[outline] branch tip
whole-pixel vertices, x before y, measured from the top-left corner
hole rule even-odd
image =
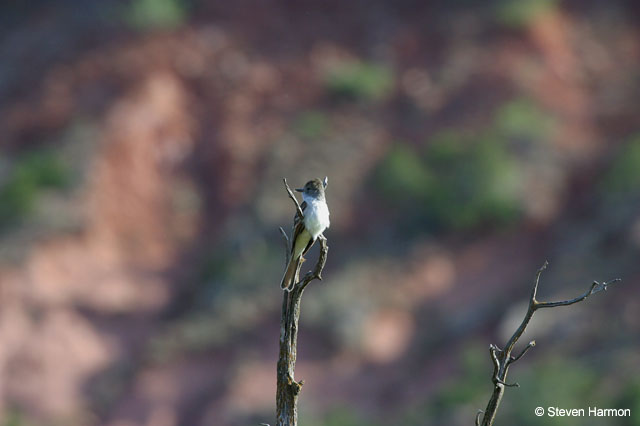
[[[596,281],[592,284],[593,289],[593,293],[596,293],[602,291],[607,291],[609,285],[617,283],[623,281],[619,278],[615,278],[617,279],[610,280],[602,283],[600,283]]]
[[[536,295],[537,297],[537,292],[539,284],[540,277],[542,273],[548,266],[548,262],[546,259],[545,261],[541,267],[537,270],[533,287],[530,298],[530,305],[532,306],[536,306],[537,304]]]
[[[511,384],[505,382],[499,379],[496,379],[496,383],[499,384],[500,384],[506,387],[514,387],[519,388],[520,386],[518,382],[515,382]]]
[[[279,227],[279,230],[281,234],[287,243],[289,242],[289,240],[288,236],[282,227]]]
[[[544,262],[538,270],[538,274],[539,274],[545,270],[546,270],[549,264],[548,260],[545,260]]]
[[[518,355],[514,357],[512,356],[509,357],[509,364],[510,364],[517,361],[518,360],[532,348],[535,347],[536,343],[535,340],[531,340],[523,349]]]
[[[588,297],[601,291],[606,291],[607,287],[611,284],[622,280],[618,279],[615,279],[607,282],[601,283],[597,281],[593,281],[589,289],[583,294],[573,299],[561,301],[553,302],[539,302],[535,301],[534,309],[545,308],[551,308],[561,306],[566,306],[581,302],[587,299]]]
[[[283,182],[285,186],[285,188],[289,196],[294,203],[296,207],[296,210],[299,216],[303,219],[304,215],[297,199],[291,190],[291,189],[288,184],[286,178],[283,178]]]

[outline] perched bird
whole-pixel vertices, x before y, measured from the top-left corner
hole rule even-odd
[[[325,191],[328,181],[326,176],[323,181],[317,178],[309,181],[300,189],[295,190],[302,193],[303,201],[301,207],[304,217],[302,218],[297,212],[294,221],[294,228],[291,247],[291,254],[290,259],[281,282],[281,288],[290,291],[293,289],[296,272],[302,260],[302,256],[307,252],[319,236],[330,226],[329,211],[325,197]]]

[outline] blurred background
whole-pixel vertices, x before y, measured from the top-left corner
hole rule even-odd
[[[329,176],[328,199],[332,215],[325,280],[310,284],[303,300],[296,378],[306,381],[300,400],[300,423],[308,426],[469,425],[491,394],[489,343],[504,344],[523,316],[535,270],[548,258],[551,265],[541,278],[540,299],[571,299],[587,289],[592,281],[622,277],[623,283],[576,306],[538,312],[521,344],[535,338],[539,345],[509,371],[522,388],[507,390],[496,424],[540,425],[535,406],[631,408],[632,418],[606,419],[609,425],[640,425],[639,279],[640,227],[640,6],[634,1],[523,0],[349,1],[60,0],[56,2],[31,0],[0,5],[0,424],[4,426],[173,426],[273,424],[284,249],[278,226],[289,230],[294,211],[280,178],[297,187],[312,177]],[[543,418],[546,425],[597,425],[599,418]]]

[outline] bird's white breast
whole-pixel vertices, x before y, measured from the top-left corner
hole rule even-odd
[[[304,223],[307,230],[312,236],[314,240],[327,228],[330,226],[329,213],[328,206],[324,200],[310,199],[305,199],[307,206],[304,213]]]

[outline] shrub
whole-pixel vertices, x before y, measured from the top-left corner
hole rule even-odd
[[[496,20],[507,27],[518,28],[524,27],[528,25],[533,21],[544,13],[556,7],[557,0],[500,0],[496,3],[495,10],[495,14]]]
[[[187,17],[186,7],[182,0],[133,0],[125,12],[125,20],[132,28],[140,30],[163,29],[168,29],[177,27],[183,24]]]
[[[527,98],[515,98],[499,107],[496,111],[490,126],[473,134],[455,129],[445,130],[435,135],[423,146],[413,146],[396,142],[374,171],[374,182],[379,195],[403,215],[403,224],[429,230],[466,230],[485,225],[501,226],[511,224],[525,213],[525,200],[522,193],[527,177],[534,175],[531,158],[553,158],[552,145],[543,143],[555,126],[554,118]]]
[[[540,362],[525,371],[518,373],[518,381],[523,385],[515,392],[509,393],[509,403],[502,412],[497,415],[503,419],[502,424],[516,424],[526,426],[540,425],[539,419],[532,414],[536,407],[562,406],[560,408],[588,408],[584,401],[597,401],[597,406],[608,407],[613,406],[610,396],[600,392],[602,386],[597,380],[597,376],[592,366],[586,365],[577,360],[568,361],[558,358],[551,358]],[[595,425],[602,424],[601,420],[587,417],[545,417],[545,424],[561,426],[582,425]]]
[[[519,190],[522,179],[518,172],[517,160],[508,152],[505,140],[484,135],[476,139],[454,132],[448,132],[435,137],[422,154],[404,145],[395,145],[376,171],[376,184],[383,197],[415,217],[426,219],[426,226],[444,230],[470,229],[483,224],[508,224],[518,217],[520,210]]]
[[[430,176],[424,161],[409,147],[404,144],[398,143],[392,148],[378,168],[376,179],[376,186],[378,191],[382,194],[384,198],[398,204],[402,208],[411,206],[415,200],[421,200],[426,192],[430,189]]]
[[[351,99],[378,100],[382,98],[389,93],[393,85],[393,73],[386,67],[375,64],[370,64],[357,61],[352,62],[346,62],[337,66],[327,73],[325,77],[325,83],[328,90],[331,94],[344,98]]]
[[[60,158],[50,151],[41,151],[30,153],[17,159],[4,181],[0,183],[0,229],[16,224],[26,217],[32,210],[40,192],[46,189],[62,189],[69,183],[70,179],[69,171]]]
[[[296,134],[305,139],[313,139],[321,137],[327,133],[329,126],[329,121],[326,115],[319,111],[309,111],[301,114],[294,122],[294,130]]]
[[[497,132],[502,135],[513,140],[537,141],[541,141],[548,136],[554,125],[553,117],[548,114],[528,99],[522,98],[517,98],[506,103],[499,108],[495,116],[495,127]]]
[[[600,191],[605,195],[615,197],[624,196],[634,192],[640,191],[640,134],[631,139],[618,153],[613,160],[609,169],[604,175],[600,185]]]
[[[365,424],[371,424],[373,423],[364,421],[358,413],[353,409],[343,405],[339,405],[331,408],[326,415],[322,424],[324,426],[359,426]]]

